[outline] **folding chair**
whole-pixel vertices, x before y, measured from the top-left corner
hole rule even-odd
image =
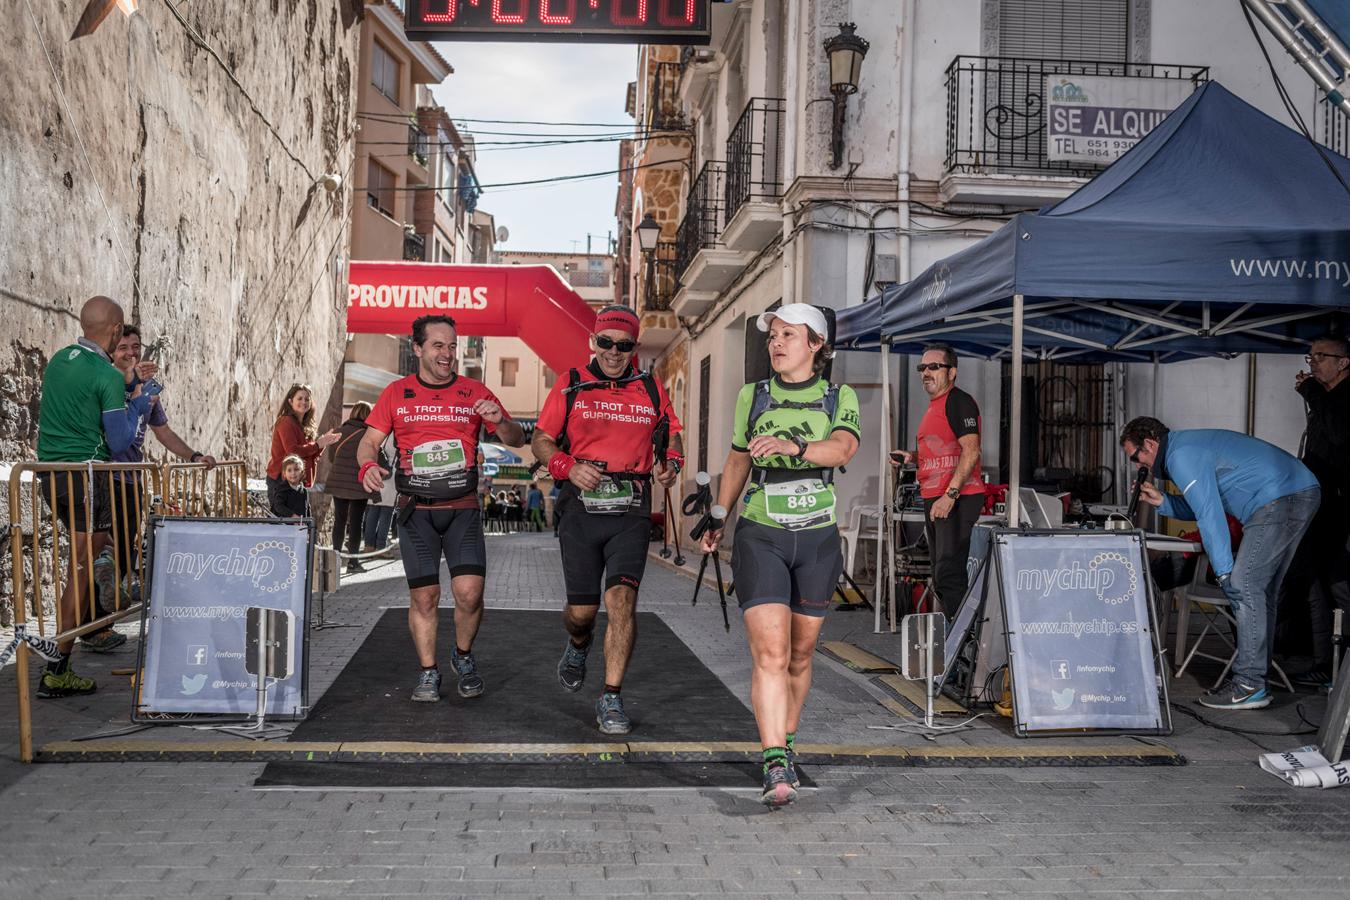
[[[1182,660],[1174,676],[1179,679],[1193,659],[1197,657],[1224,663],[1223,669],[1211,688],[1217,688],[1227,676],[1237,657],[1236,637],[1237,625],[1230,601],[1219,586],[1209,583],[1208,576],[1211,571],[1208,555],[1202,552],[1199,556],[1190,584],[1179,591],[1176,658]],[[1219,656],[1200,650],[1201,644],[1210,633],[1220,638],[1231,652],[1228,656]],[[1192,606],[1205,620],[1202,631],[1191,643],[1190,651],[1186,652],[1186,643],[1189,636],[1189,622]],[[1294,692],[1292,684],[1280,666],[1272,660],[1271,667],[1287,690]]]

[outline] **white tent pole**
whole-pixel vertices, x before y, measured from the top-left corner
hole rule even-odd
[[[1020,521],[1020,509],[1019,496],[1020,484],[1022,413],[1023,326],[1024,312],[1024,296],[1019,293],[1013,296],[1012,351],[1011,372],[1009,440],[1010,449],[1009,488],[1007,500],[1008,520],[1009,527],[1017,527]]]
[[[880,633],[882,609],[884,598],[889,589],[891,574],[885,563],[884,549],[889,538],[890,524],[890,505],[887,495],[889,461],[888,456],[892,415],[889,388],[889,348],[883,337],[880,345],[881,361],[881,400],[882,414],[878,430],[880,447],[878,497],[878,525],[874,596],[874,633]]]

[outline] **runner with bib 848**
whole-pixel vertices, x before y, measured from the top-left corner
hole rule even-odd
[[[795,736],[811,681],[813,652],[843,563],[835,509],[833,470],[850,462],[860,445],[859,405],[852,387],[828,383],[821,374],[833,352],[827,341],[828,327],[822,310],[808,304],[791,304],[760,314],[757,327],[766,333],[773,378],[742,387],[737,401],[732,444],[720,482],[718,504],[730,510],[750,481],[734,536],[732,567],[752,658],[751,699],[763,750],[763,802],[772,807],[784,806],[796,799]],[[716,552],[724,532],[708,531],[700,542],[703,553]]]

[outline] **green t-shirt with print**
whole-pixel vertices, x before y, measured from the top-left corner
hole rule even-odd
[[[105,358],[95,351],[76,343],[63,348],[53,355],[44,372],[39,412],[37,453],[39,461],[60,462],[106,461],[110,459],[110,451],[105,438],[102,421],[102,413],[126,408],[124,376]]]
[[[735,450],[746,452],[751,439],[766,434],[789,440],[796,434],[809,442],[825,440],[836,430],[843,430],[860,439],[859,406],[855,391],[849,385],[839,385],[837,403],[833,418],[828,417],[822,407],[830,383],[817,376],[806,382],[788,384],[774,376],[769,381],[770,405],[757,421],[751,434],[749,420],[757,384],[752,382],[741,389],[736,404],[732,445]],[[804,484],[791,487],[787,483],[755,484],[753,471],[741,515],[747,520],[773,527],[786,527],[786,521],[810,522],[809,527],[824,527],[836,523],[832,513],[827,519],[812,515],[817,508],[832,508],[834,503],[833,483],[811,491]],[[752,459],[753,465],[766,468],[811,470],[821,468],[797,457],[777,455]],[[799,404],[816,404],[818,408],[806,409],[777,406],[784,401]]]

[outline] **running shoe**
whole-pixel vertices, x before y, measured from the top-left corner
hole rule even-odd
[[[1254,688],[1248,687],[1233,679],[1229,679],[1215,689],[1199,697],[1200,704],[1213,709],[1248,710],[1264,708],[1271,703],[1271,696],[1267,688]]]
[[[452,656],[452,661],[458,675],[457,692],[461,698],[470,698],[479,696],[485,692],[485,683],[477,671],[475,662],[472,652],[462,654],[456,649]]]
[[[791,776],[791,784],[794,789],[800,788],[800,778],[797,770],[795,750],[791,748],[786,748],[786,764]]]
[[[86,635],[80,639],[80,643],[83,648],[96,653],[109,653],[127,642],[127,637],[111,628],[102,631]]]
[[[795,801],[797,794],[796,788],[792,782],[794,777],[790,766],[776,762],[768,765],[764,768],[763,779],[763,792],[760,801],[771,808],[781,808]]]
[[[348,563],[346,567],[346,574],[351,575],[364,573],[367,571],[360,561],[352,558]]]
[[[1332,679],[1329,667],[1317,666],[1302,672],[1291,675],[1290,679],[1293,684],[1306,687],[1321,688],[1332,683]]]
[[[43,673],[36,696],[43,699],[52,699],[93,693],[96,689],[95,679],[78,676],[68,665],[64,671],[58,674],[48,670]]]
[[[440,698],[441,676],[437,668],[422,669],[418,683],[412,692],[411,699],[416,702],[437,702]]]
[[[586,675],[586,661],[593,639],[593,635],[588,637],[585,645],[579,648],[575,646],[569,637],[566,643],[565,651],[557,666],[557,673],[559,682],[567,691],[576,692],[580,690],[584,683]]]
[[[630,733],[632,726],[631,720],[624,710],[621,696],[617,694],[605,693],[599,699],[596,704],[596,719],[600,732],[604,734],[615,735]]]

